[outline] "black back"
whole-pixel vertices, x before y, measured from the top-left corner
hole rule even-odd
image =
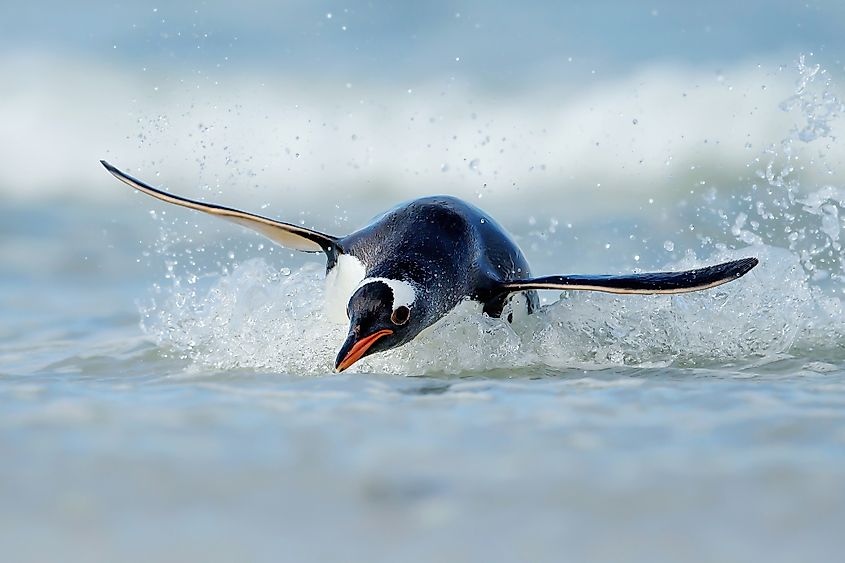
[[[500,316],[506,294],[492,291],[499,283],[530,278],[530,271],[526,259],[516,244],[498,223],[477,207],[452,196],[432,196],[405,202],[377,217],[367,226],[339,240],[341,252],[352,255],[364,263],[368,276],[412,281],[426,292],[431,315],[435,321],[465,298],[471,298],[485,304],[485,312],[493,316]],[[529,292],[529,302],[536,305],[536,294]]]

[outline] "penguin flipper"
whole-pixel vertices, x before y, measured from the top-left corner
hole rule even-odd
[[[745,258],[738,260],[688,271],[644,273],[625,275],[587,275],[549,276],[523,280],[516,280],[500,284],[497,288],[501,294],[527,290],[579,290],[596,291],[619,294],[673,294],[686,293],[715,287],[734,280],[744,275],[758,264],[757,258]]]
[[[299,226],[277,221],[249,213],[226,207],[192,200],[161,191],[121,171],[102,159],[101,164],[118,179],[133,188],[165,202],[189,208],[220,217],[255,231],[285,247],[306,252],[325,252],[331,259],[339,250],[338,238]]]

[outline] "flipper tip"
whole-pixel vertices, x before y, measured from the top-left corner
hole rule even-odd
[[[735,273],[736,277],[741,277],[759,264],[759,260],[755,257],[751,257],[743,259],[736,261],[736,269]]]

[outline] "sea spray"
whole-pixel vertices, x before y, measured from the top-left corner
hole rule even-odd
[[[831,167],[815,144],[834,142],[831,124],[842,109],[831,89],[828,73],[802,59],[798,62],[798,81],[794,93],[780,108],[797,112],[799,122],[748,165],[758,177],[725,193],[708,189],[705,203],[696,209],[696,221],[720,226],[721,235],[702,237],[697,253],[691,248],[664,269],[685,269],[753,255],[762,263],[741,280],[709,291],[673,296],[622,296],[568,291],[533,315],[515,325],[480,315],[470,304],[463,304],[407,346],[363,359],[352,370],[396,374],[459,373],[506,368],[598,368],[614,366],[669,366],[742,365],[763,358],[778,358],[800,347],[838,354],[845,323],[838,287],[843,276],[840,236],[842,190],[830,184],[814,188],[800,180],[809,167]],[[169,285],[156,289],[155,299],[143,307],[143,328],[164,350],[215,368],[247,368],[306,375],[329,372],[347,327],[329,323],[322,314],[323,266],[309,263],[284,276],[267,258],[236,259],[233,253],[206,272],[202,281],[186,277],[199,268],[191,259],[179,269],[168,266]],[[159,253],[174,262],[170,244],[159,243]],[[219,245],[206,251],[222,253],[225,243]],[[544,268],[562,268],[553,262]]]
[[[735,214],[730,231],[735,238],[745,244],[765,244],[788,248],[800,261],[802,266],[815,281],[821,282],[829,278],[833,281],[843,282],[842,246],[839,238],[843,190],[835,186],[814,184],[803,179],[811,169],[824,169],[828,177],[833,177],[832,164],[825,158],[836,140],[832,135],[832,122],[843,112],[843,104],[834,93],[829,73],[817,64],[811,64],[803,54],[796,64],[798,75],[794,93],[780,104],[780,109],[795,116],[796,120],[786,136],[778,142],[768,145],[762,153],[749,164],[757,179],[747,191],[738,193],[743,208]]]

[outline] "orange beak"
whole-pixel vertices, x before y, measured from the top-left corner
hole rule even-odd
[[[343,358],[336,366],[335,371],[340,372],[346,369],[358,361],[377,340],[385,336],[393,334],[393,331],[388,329],[382,329],[356,342]]]

